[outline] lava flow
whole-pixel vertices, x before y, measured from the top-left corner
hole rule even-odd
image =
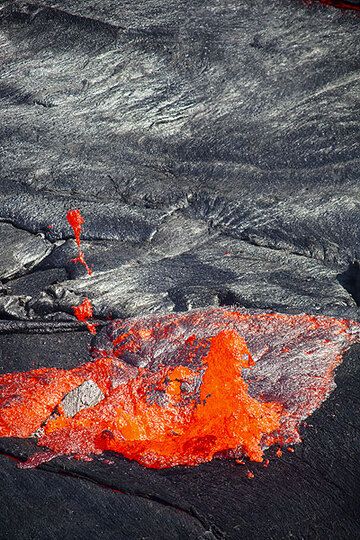
[[[84,253],[81,248],[81,234],[82,226],[85,222],[85,221],[79,209],[77,209],[68,211],[66,217],[69,224],[73,230],[78,250],[78,256],[71,261],[75,262],[80,262],[86,269],[88,274],[92,276],[92,271],[86,262]],[[96,325],[88,322],[93,316],[93,307],[90,300],[85,297],[81,304],[72,307],[75,317],[81,322],[85,323],[90,333],[96,334]]]
[[[253,461],[262,462],[264,449],[275,444],[283,446],[300,442],[299,428],[302,421],[318,408],[334,387],[334,370],[341,361],[342,354],[354,341],[359,341],[360,325],[351,321],[305,315],[285,315],[273,313],[250,313],[244,310],[231,311],[220,308],[207,308],[182,314],[158,315],[111,322],[98,334],[90,361],[72,370],[43,368],[23,373],[11,373],[0,376],[0,437],[34,437],[45,451],[30,458],[30,465],[35,466],[57,455],[73,455],[83,458],[109,450],[117,452],[148,467],[163,468],[179,465],[195,465],[220,457],[227,457],[241,463],[244,456]],[[95,335],[95,325],[88,322],[94,314],[91,303],[86,297],[81,304],[73,307],[75,316]],[[81,228],[84,222],[79,210],[68,211],[67,218],[73,228],[79,251],[79,261],[86,265],[80,242]],[[279,447],[275,455],[281,456],[282,452]]]
[[[92,269],[88,265],[85,259],[85,255],[81,248],[81,236],[82,226],[85,222],[83,217],[79,209],[68,210],[66,217],[69,224],[73,230],[78,250],[78,256],[73,259],[73,262],[78,262],[84,266],[88,274],[92,276]]]
[[[264,449],[274,444],[285,446],[300,441],[298,427],[326,398],[334,387],[333,373],[347,347],[358,339],[359,327],[357,323],[325,317],[255,313],[211,308],[180,314],[146,317],[112,322],[98,334],[91,361],[71,370],[43,368],[25,373],[13,373],[0,376],[0,437],[36,437],[39,446],[47,448],[44,459],[49,460],[49,450],[55,455],[63,454],[83,457],[109,450],[117,452],[148,467],[163,468],[178,465],[196,465],[220,456],[239,460],[243,455],[254,461],[262,461]],[[41,458],[37,457],[34,463],[38,464]]]

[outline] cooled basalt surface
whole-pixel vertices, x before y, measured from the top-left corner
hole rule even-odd
[[[217,2],[209,3],[97,2],[4,2],[1,7],[2,56],[1,115],[2,167],[0,218],[8,223],[1,234],[21,243],[26,233],[44,236],[33,240],[32,253],[15,265],[10,263],[14,251],[4,245],[7,274],[16,279],[35,263],[37,272],[6,290],[0,301],[1,316],[16,318],[67,318],[80,293],[91,297],[97,316],[129,317],[155,311],[168,312],[210,305],[231,305],[328,314],[357,319],[357,296],[342,278],[358,255],[359,234],[358,219],[359,121],[357,98],[359,94],[359,56],[351,53],[359,48],[358,14],[293,0],[244,2],[227,5]],[[68,208],[80,208],[86,220],[82,235],[89,266],[95,269],[93,281],[86,280],[86,269],[70,261],[77,256],[76,246],[64,217]],[[32,282],[37,279],[41,284],[32,292]]]
[[[1,75],[0,100],[1,173],[0,206],[1,229],[0,368],[2,373],[54,368],[68,372],[89,361],[86,336],[72,311],[86,296],[92,300],[98,330],[111,319],[184,312],[196,308],[234,306],[293,314],[304,313],[359,320],[359,206],[358,201],[359,133],[359,13],[293,0],[226,2],[186,2],[44,1],[0,3]],[[278,459],[265,449],[270,466],[216,460],[189,470],[182,467],[154,471],[110,453],[102,461],[82,462],[59,457],[35,471],[21,471],[3,458],[1,492],[2,533],[8,538],[99,538],[214,538],[359,538],[358,506],[359,465],[355,450],[359,431],[358,351],[356,344],[336,371],[336,388],[307,421],[311,425],[300,429],[303,442]],[[71,261],[79,254],[65,216],[68,208],[80,208],[85,219],[82,248],[94,275],[88,276],[84,267]],[[2,438],[0,451],[24,459],[34,454],[38,447],[24,439]],[[264,376],[256,384],[248,377],[257,367],[242,372],[250,393],[261,386],[268,393]],[[322,341],[315,355],[303,355],[303,369],[325,350]],[[87,404],[102,395],[90,383]],[[249,351],[255,345],[244,335]],[[245,476],[248,469],[256,475],[251,480]],[[282,388],[281,376],[272,388]]]

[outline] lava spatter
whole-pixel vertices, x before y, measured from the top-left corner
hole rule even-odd
[[[73,230],[78,250],[78,256],[72,262],[78,262],[84,266],[88,274],[92,276],[92,269],[88,265],[85,259],[85,255],[81,248],[81,235],[82,227],[85,221],[79,209],[73,209],[68,211],[66,217],[69,224]]]
[[[88,322],[93,316],[93,307],[91,302],[86,296],[82,302],[82,303],[76,306],[72,306],[73,311],[76,318],[81,322],[85,323],[90,333],[94,335],[96,334],[96,325]]]
[[[81,235],[82,227],[85,221],[79,209],[75,209],[67,211],[66,217],[69,224],[73,230],[78,250],[78,256],[72,261],[81,263],[85,267],[88,274],[92,276],[92,271],[85,259],[84,253],[81,248]],[[81,304],[72,307],[75,316],[80,322],[84,322],[91,334],[96,334],[96,325],[87,321],[93,317],[93,307],[90,300],[85,297]]]
[[[218,457],[228,457],[238,460],[245,456],[254,461],[263,461],[263,450],[272,445],[284,447],[300,441],[299,426],[326,398],[334,387],[333,373],[347,347],[359,337],[359,325],[345,320],[304,315],[293,316],[264,313],[252,313],[215,308],[194,311],[189,313],[147,317],[112,322],[100,333],[94,348],[93,360],[69,371],[44,368],[27,373],[2,375],[0,379],[1,405],[0,436],[30,437],[41,427],[37,443],[55,454],[86,456],[111,450],[148,467],[163,468],[179,465],[196,465]],[[93,406],[83,407],[70,417],[60,404],[73,389],[96,388],[100,397]]]

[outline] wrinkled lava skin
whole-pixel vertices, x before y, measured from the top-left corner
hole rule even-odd
[[[92,361],[69,371],[45,368],[23,373],[6,374],[0,377],[1,401],[0,436],[30,437],[41,427],[38,443],[55,454],[73,454],[80,457],[109,450],[115,451],[148,467],[162,468],[178,465],[196,465],[218,456],[239,457],[244,455],[254,461],[262,461],[264,448],[276,443],[284,445],[299,442],[298,425],[321,404],[334,387],[333,372],[346,348],[359,337],[359,325],[350,321],[304,315],[295,316],[216,309],[206,309],[183,314],[147,317],[110,323],[97,339]],[[66,417],[60,403],[63,396],[87,380],[93,380],[106,397],[94,406],[81,410],[72,418]]]

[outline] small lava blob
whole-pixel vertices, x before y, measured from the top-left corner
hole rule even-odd
[[[96,334],[96,324],[88,322],[93,316],[93,307],[91,302],[86,296],[82,302],[82,303],[76,306],[72,306],[73,311],[76,318],[81,322],[85,323],[90,333],[94,335]]]
[[[82,227],[85,221],[79,209],[73,209],[68,211],[66,217],[69,224],[73,230],[78,250],[78,255],[74,260],[73,258],[73,262],[78,262],[84,266],[88,274],[90,275],[92,274],[92,270],[88,265],[85,259],[85,255],[81,248],[81,235]]]

